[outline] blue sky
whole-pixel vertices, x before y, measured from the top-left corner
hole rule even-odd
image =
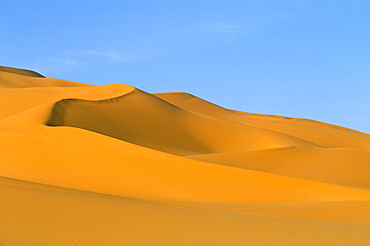
[[[279,115],[318,120],[370,133],[370,0],[231,0],[224,1],[160,0],[98,0],[59,1],[41,0],[2,0],[0,20],[0,65],[31,69],[50,77],[100,85],[115,83],[128,84],[149,92],[185,91],[224,107],[247,112]]]

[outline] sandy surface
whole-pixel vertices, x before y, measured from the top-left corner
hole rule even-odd
[[[256,245],[370,245],[370,135],[341,127],[311,120],[241,112],[225,109],[186,93],[164,93],[150,94],[127,85],[95,86],[45,77],[32,71],[0,67],[0,246],[57,245]]]

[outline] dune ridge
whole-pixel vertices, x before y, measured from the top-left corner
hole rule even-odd
[[[315,121],[241,112],[226,109],[186,93],[159,93],[151,94],[127,85],[96,86],[42,77],[37,72],[0,67],[0,153],[0,194],[4,201],[0,205],[0,224],[0,245],[255,245],[368,245],[370,241],[370,139],[368,134]]]

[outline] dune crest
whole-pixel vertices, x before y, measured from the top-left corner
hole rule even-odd
[[[368,245],[370,240],[370,138],[368,134],[312,120],[239,112],[223,108],[187,93],[159,93],[151,94],[127,85],[95,86],[62,80],[46,78],[36,72],[4,67],[0,67],[0,194],[2,198],[0,205],[0,245],[236,245]]]

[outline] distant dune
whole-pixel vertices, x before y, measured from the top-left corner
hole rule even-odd
[[[0,71],[2,72],[6,72],[20,75],[32,77],[36,77],[45,78],[44,76],[39,73],[38,73],[34,71],[23,69],[21,69],[9,67],[0,66]]]
[[[311,120],[240,112],[223,108],[187,93],[160,93],[150,94],[128,85],[116,85],[96,86],[45,77],[36,72],[0,66],[0,197],[0,245],[46,245],[110,245],[264,245],[370,245],[370,135],[338,126]]]

